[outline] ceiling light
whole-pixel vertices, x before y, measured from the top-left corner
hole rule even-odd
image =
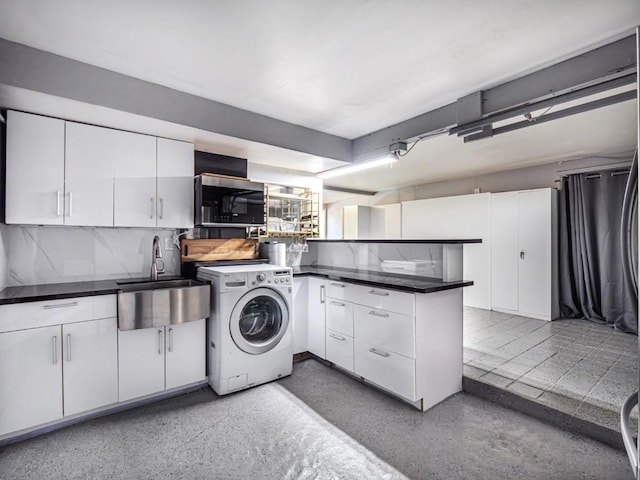
[[[373,168],[394,163],[398,160],[398,155],[395,153],[389,153],[388,155],[382,158],[356,163],[346,166],[336,168],[318,173],[315,177],[326,179],[349,174],[367,169]]]

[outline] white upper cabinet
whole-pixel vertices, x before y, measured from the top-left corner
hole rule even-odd
[[[6,224],[36,224],[63,225],[65,132],[65,122],[62,120],[8,110],[7,114],[6,167]]]
[[[192,228],[194,224],[194,155],[193,144],[189,143],[161,138],[157,138],[157,227]]]
[[[114,169],[115,143],[118,137],[115,130],[76,123],[66,122],[65,184],[66,188],[65,217],[65,225],[92,226],[113,226],[114,183]]]
[[[155,227],[157,218],[156,209],[156,137],[120,131],[115,131],[117,140],[114,144],[115,177],[114,188],[114,225],[126,227]]]
[[[143,227],[193,228],[194,164],[193,145],[189,143],[67,121],[14,111],[7,113],[6,198],[6,222],[12,224]]]

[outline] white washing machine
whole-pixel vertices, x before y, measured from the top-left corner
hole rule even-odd
[[[292,312],[293,308],[292,291],[293,278],[291,268],[264,264],[197,268],[197,279],[211,283],[211,313],[208,323],[208,339],[207,343],[209,383],[215,392],[222,395],[268,382],[291,374],[293,353]]]

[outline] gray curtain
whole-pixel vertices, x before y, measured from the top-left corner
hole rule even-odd
[[[609,171],[598,174],[575,174],[564,178],[559,205],[560,301],[561,315],[566,318],[585,318],[592,321],[611,324],[618,330],[637,334],[637,306],[631,299],[630,285],[625,281],[621,251],[621,225],[624,194],[628,174],[612,175]]]

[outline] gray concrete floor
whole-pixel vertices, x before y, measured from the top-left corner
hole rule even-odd
[[[594,441],[565,432],[526,416],[464,393],[454,396],[425,413],[353,378],[312,359],[295,364],[292,376],[272,384],[220,398],[208,389],[76,425],[0,449],[0,479],[20,479],[181,478],[244,479],[253,478],[270,479],[399,478],[391,467],[413,479],[632,479],[625,454]]]
[[[583,419],[614,429],[619,430],[619,411],[627,397],[638,388],[638,337],[620,332],[614,331],[612,327],[583,320],[559,320],[548,322],[530,318],[465,307],[464,316],[464,348],[465,376],[502,388]]]

